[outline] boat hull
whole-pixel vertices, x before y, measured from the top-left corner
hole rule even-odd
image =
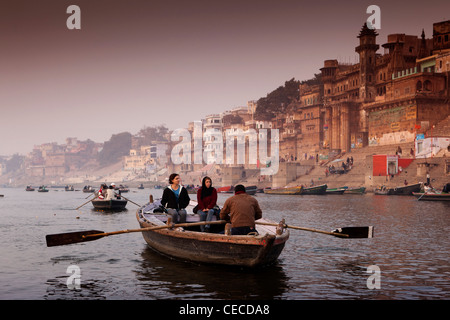
[[[326,189],[326,194],[344,194],[346,190],[347,189],[336,188],[332,188],[334,189]]]
[[[284,188],[270,189],[264,189],[264,193],[267,194],[287,195],[297,195],[301,194],[302,190],[302,188],[301,186],[297,186],[297,187]]]
[[[313,187],[308,188],[304,188],[301,193],[301,195],[322,195],[326,194],[327,187],[326,183],[325,185],[321,185]]]
[[[360,187],[362,188],[350,188],[345,190],[345,194],[364,194],[366,189],[365,187]]]
[[[198,263],[225,265],[232,266],[247,267],[251,268],[270,264],[276,261],[281,253],[289,237],[289,233],[286,229],[282,235],[269,234],[254,236],[249,235],[243,236],[232,236],[228,235],[175,229],[159,229],[159,230],[142,231],[143,237],[150,248],[162,254],[176,259]],[[137,213],[137,218],[141,228],[154,227],[157,226],[143,217],[140,208]]]
[[[393,188],[389,188],[381,190],[375,190],[374,194],[381,195],[413,195],[413,193],[415,193],[420,192],[421,188],[421,184],[419,183],[417,184],[411,185]]]
[[[425,193],[414,192],[413,195],[419,199],[417,200],[424,201],[450,201],[450,193],[433,194],[429,193],[423,194]]]
[[[112,199],[113,200],[96,200],[92,201],[93,207],[94,205],[94,209],[106,211],[106,210],[113,211],[121,211],[125,209],[127,202],[127,200]]]

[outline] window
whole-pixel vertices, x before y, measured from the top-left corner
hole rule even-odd
[[[417,91],[421,91],[422,89],[422,82],[420,81],[418,81],[416,85],[416,89]]]

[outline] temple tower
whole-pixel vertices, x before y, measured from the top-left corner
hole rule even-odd
[[[359,54],[360,60],[360,82],[359,97],[366,101],[370,101],[376,98],[375,79],[376,55],[377,50],[379,49],[379,45],[376,44],[376,36],[378,35],[374,29],[369,29],[365,22],[359,34],[360,44],[354,50]]]

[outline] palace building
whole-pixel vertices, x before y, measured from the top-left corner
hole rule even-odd
[[[377,32],[364,24],[358,35],[359,43],[355,50],[359,55],[359,64],[343,64],[335,60],[326,60],[320,74],[314,79],[301,82],[299,90],[299,99],[290,105],[283,119],[277,118],[277,125],[281,120],[282,130],[280,137],[280,154],[288,158],[293,156],[301,159],[308,154],[324,154],[333,150],[340,152],[347,152],[354,148],[359,148],[364,146],[394,144],[414,141],[416,134],[425,132],[450,115],[449,93],[450,57],[450,20],[433,24],[433,39],[427,39],[423,30],[420,37],[402,34],[390,34],[383,46],[384,54],[378,53]]]

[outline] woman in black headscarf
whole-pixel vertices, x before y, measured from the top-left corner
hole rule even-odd
[[[217,219],[220,212],[217,208],[217,190],[212,186],[212,182],[211,177],[205,176],[202,181],[202,186],[197,192],[197,197],[198,205],[197,212],[200,216],[200,221],[211,221],[215,214]],[[206,225],[204,226],[200,226],[202,232],[209,232],[210,225]]]

